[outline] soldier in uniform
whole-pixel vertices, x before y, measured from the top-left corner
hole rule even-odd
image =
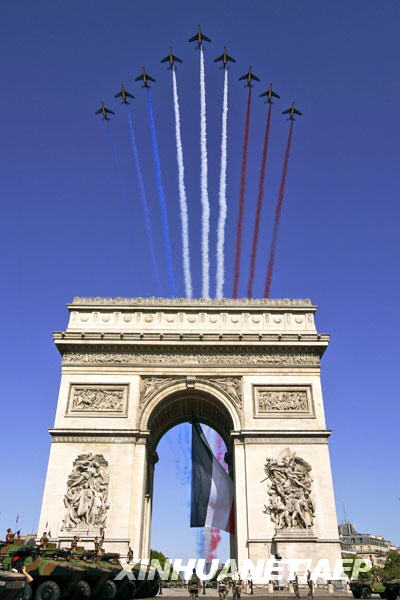
[[[94,544],[96,556],[100,556],[103,554],[103,550],[102,548],[104,540],[104,531],[102,531],[101,537],[95,537],[94,542]]]
[[[127,563],[129,564],[133,559],[133,551],[131,547],[129,545],[128,549],[127,558]]]
[[[233,600],[240,600],[242,584],[242,582],[239,575],[237,578],[233,579],[232,584],[232,594]]]
[[[224,579],[219,580],[217,585],[217,589],[219,596],[220,600],[226,600],[228,592],[228,586],[226,578],[222,578]]]
[[[78,544],[80,540],[79,536],[75,535],[73,538],[73,541],[72,539],[70,549],[73,553],[74,552],[77,550],[78,546]]]
[[[201,587],[201,582],[199,578],[196,573],[196,569],[194,567],[192,574],[192,575],[188,583],[188,590],[190,594],[190,599],[193,600],[198,598],[199,591]]]
[[[39,544],[41,549],[45,550],[50,540],[46,531],[44,531],[41,538],[40,539]]]
[[[311,573],[308,569],[307,574],[307,583],[309,591],[308,593],[308,597],[312,599],[314,598],[314,583],[312,579],[311,578]]]
[[[299,586],[298,578],[297,574],[295,574],[295,578],[293,581],[293,589],[295,596],[296,599],[300,599]]]
[[[8,543],[12,543],[14,540],[14,535],[11,528],[9,528],[7,529],[6,538],[6,542]]]

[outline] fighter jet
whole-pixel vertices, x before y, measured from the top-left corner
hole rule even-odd
[[[102,114],[103,118],[103,120],[110,120],[110,118],[106,115],[109,114],[115,115],[115,113],[111,110],[106,107],[103,101],[101,101],[101,107],[95,112],[96,116],[98,114]]]
[[[222,55],[214,60],[214,62],[221,62],[222,60],[223,65],[219,68],[223,69],[227,69],[228,67],[228,61],[235,63],[236,63],[236,60],[228,55],[226,46],[224,46],[224,50]]]
[[[277,93],[272,90],[272,85],[271,83],[268,89],[268,90],[260,94],[260,97],[266,97],[266,99],[265,103],[273,104],[272,103],[272,97],[278,98],[279,99],[280,97]]]
[[[282,114],[289,114],[289,116],[287,120],[291,120],[294,121],[294,115],[296,114],[301,116],[302,114],[300,111],[295,108],[295,102],[293,102],[291,107],[288,109],[282,112]]]
[[[173,55],[172,51],[172,47],[170,47],[168,56],[167,56],[161,60],[161,63],[169,62],[170,67],[169,65],[168,69],[171,70],[175,70],[176,68],[174,64],[175,62],[179,62],[182,63],[183,61],[179,58],[178,57]]]
[[[125,89],[123,84],[121,84],[121,91],[113,96],[116,98],[122,97],[122,101],[121,104],[130,104],[127,100],[127,98],[131,98],[133,99],[136,97],[135,96],[131,94],[126,90]]]
[[[136,80],[134,81],[143,81],[143,83],[142,87],[145,88],[149,88],[148,81],[150,81],[155,82],[156,80],[146,73],[145,67],[142,67],[142,74],[134,79]]]
[[[251,83],[252,80],[259,81],[261,80],[258,77],[252,73],[252,66],[250,66],[248,72],[239,78],[240,82],[242,80],[246,80],[247,82],[244,87],[253,87]]]
[[[198,45],[197,44],[197,49],[202,49],[203,47],[203,41],[211,42],[211,41],[207,36],[202,33],[200,24],[199,26],[198,24],[198,31],[193,37],[188,40],[190,42],[196,41]]]

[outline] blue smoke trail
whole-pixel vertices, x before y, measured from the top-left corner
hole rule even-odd
[[[134,233],[134,225],[133,227],[134,217],[132,207],[128,200],[128,196],[126,187],[119,158],[116,144],[112,128],[109,121],[107,121],[106,126],[110,142],[112,149],[117,176],[118,181],[121,195],[129,223],[131,224],[132,230]],[[133,242],[132,247],[134,248]]]
[[[148,106],[148,111],[151,133],[154,159],[156,171],[156,176],[160,202],[162,223],[165,250],[166,254],[168,274],[173,297],[177,296],[176,282],[174,272],[170,240],[169,231],[167,208],[163,184],[162,182],[161,169],[155,123],[150,89],[146,87]]]
[[[131,112],[126,105],[132,148],[136,170],[140,193],[142,201],[143,210],[145,219],[145,223],[149,246],[152,264],[158,292],[158,295],[161,295],[161,282],[155,254],[154,242],[151,225],[150,213],[144,185],[144,183],[140,163],[138,151]]]

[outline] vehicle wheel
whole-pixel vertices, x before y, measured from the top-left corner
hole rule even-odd
[[[361,592],[355,592],[353,591],[352,593],[354,598],[356,599],[360,599],[361,597]]]
[[[86,581],[82,580],[77,583],[72,592],[71,597],[75,600],[88,600],[91,596],[91,590],[90,586]]]
[[[30,583],[26,582],[24,588],[23,593],[21,597],[24,600],[32,600],[33,594],[33,592],[32,587]]]
[[[159,581],[152,581],[154,582],[149,582],[148,595],[149,598],[155,597],[158,593],[160,588],[160,584]]]
[[[35,596],[35,600],[59,600],[60,596],[60,586],[55,582],[50,580],[44,582],[39,585],[36,591]]]
[[[116,600],[131,600],[135,597],[136,591],[136,586],[134,582],[130,581],[122,581],[120,586],[119,586],[116,598]]]
[[[368,587],[364,587],[362,590],[361,594],[361,598],[362,598],[366,599],[371,598],[371,591]]]
[[[379,595],[381,598],[386,599],[386,595],[384,591],[383,593],[379,593]]]
[[[101,587],[97,596],[98,600],[114,600],[115,597],[117,593],[117,587],[114,581],[110,580],[107,580]]]
[[[396,600],[397,596],[396,592],[388,591],[387,591],[385,595],[386,599],[389,600]]]

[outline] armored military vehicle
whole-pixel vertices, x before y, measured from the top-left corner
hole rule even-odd
[[[5,571],[0,570],[0,600],[13,600],[18,598],[22,592],[25,585],[26,577],[22,574]]]
[[[119,554],[114,553],[98,554],[81,550],[74,551],[59,549],[50,543],[46,549],[35,546],[25,546],[17,542],[11,544],[0,543],[0,561],[3,568],[9,571],[13,568],[20,572],[23,566],[33,579],[31,583],[25,585],[25,596],[34,600],[130,600],[134,598],[149,598],[154,596],[159,592],[160,578],[157,572],[152,580],[136,581],[139,570],[132,567],[132,579],[123,573]]]
[[[395,600],[399,597],[400,599],[400,578],[395,578],[397,579],[390,579],[383,582],[383,584],[385,588],[385,596],[387,600]]]
[[[354,580],[350,581],[350,588],[352,592],[354,598],[358,599],[361,598],[371,598],[372,594],[379,594],[381,598],[386,598],[385,592],[385,588],[382,581],[377,580],[371,578],[363,580],[364,579]]]

